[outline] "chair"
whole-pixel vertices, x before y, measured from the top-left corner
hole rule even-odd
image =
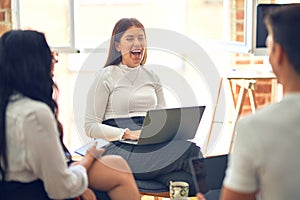
[[[136,180],[139,190],[142,195],[146,195],[153,196],[155,200],[158,200],[162,198],[160,197],[165,197],[169,198],[170,197],[169,190],[169,186],[167,186],[159,181],[155,180]],[[165,183],[167,183],[171,181],[182,181],[187,182],[191,181],[189,177],[190,176],[187,172],[183,171],[175,171],[169,174],[162,175],[162,176],[158,178]],[[193,193],[195,192],[193,188]],[[175,176],[176,178],[176,179],[174,178]]]
[[[169,197],[169,188],[168,188],[160,182],[152,180],[136,180],[137,185],[139,189],[141,195],[153,196],[154,198],[154,200],[161,200],[162,197]],[[93,189],[94,192],[98,200],[99,199],[104,200],[108,200],[110,199],[106,192],[95,190]]]
[[[137,185],[139,189],[141,195],[146,195],[155,197],[154,198],[154,200],[159,200],[163,197],[170,197],[169,192],[169,188],[164,185],[161,183],[157,181],[153,180],[136,180]]]

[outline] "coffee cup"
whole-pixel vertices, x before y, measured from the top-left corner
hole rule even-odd
[[[189,184],[185,182],[181,181],[170,181],[170,199],[173,200],[186,200],[190,199],[188,198],[189,188]]]

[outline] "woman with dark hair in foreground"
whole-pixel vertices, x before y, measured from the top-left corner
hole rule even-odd
[[[69,153],[62,141],[62,127],[57,118],[58,106],[53,97],[53,90],[56,88],[52,78],[53,74],[53,57],[43,34],[36,31],[25,31],[20,30],[6,32],[0,39],[0,159],[0,199],[60,199],[73,198],[83,194],[82,199],[96,199],[94,193],[87,189],[88,185],[95,190],[106,191],[111,199],[141,199],[133,177],[127,164],[120,156],[101,156],[105,149],[97,149],[94,144],[80,162],[70,164],[72,161]]]

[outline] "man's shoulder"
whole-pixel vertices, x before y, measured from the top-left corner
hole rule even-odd
[[[284,117],[279,113],[282,113],[282,110],[284,110],[283,106],[278,103],[274,103],[276,104],[269,105],[257,110],[255,114],[250,114],[240,118],[237,124],[237,130],[243,131],[243,132],[247,130],[251,132],[251,134],[257,133],[261,131],[263,127],[268,128],[266,129],[272,128],[276,126],[281,124],[284,120],[282,118]]]
[[[275,103],[270,105],[269,105],[259,109],[254,113],[256,114],[250,114],[240,118],[239,123],[240,124],[266,124],[269,122],[273,121],[273,122],[277,120],[277,118],[282,118],[277,114],[282,112],[280,111],[285,109],[283,107],[280,103]]]

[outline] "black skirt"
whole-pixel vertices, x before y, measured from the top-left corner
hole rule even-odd
[[[195,157],[203,157],[199,147],[195,144],[189,141],[175,140],[164,143],[149,145],[135,145],[123,143],[117,141],[113,142],[105,148],[104,155],[120,155],[127,161],[132,171],[135,178],[141,180],[156,180],[168,186],[170,180],[180,180],[188,182],[190,185],[190,194],[194,193],[193,182],[189,162],[190,158]],[[136,130],[141,129],[144,117],[131,117],[133,118],[110,119],[103,122],[103,124],[121,128],[128,128],[131,130]]]

